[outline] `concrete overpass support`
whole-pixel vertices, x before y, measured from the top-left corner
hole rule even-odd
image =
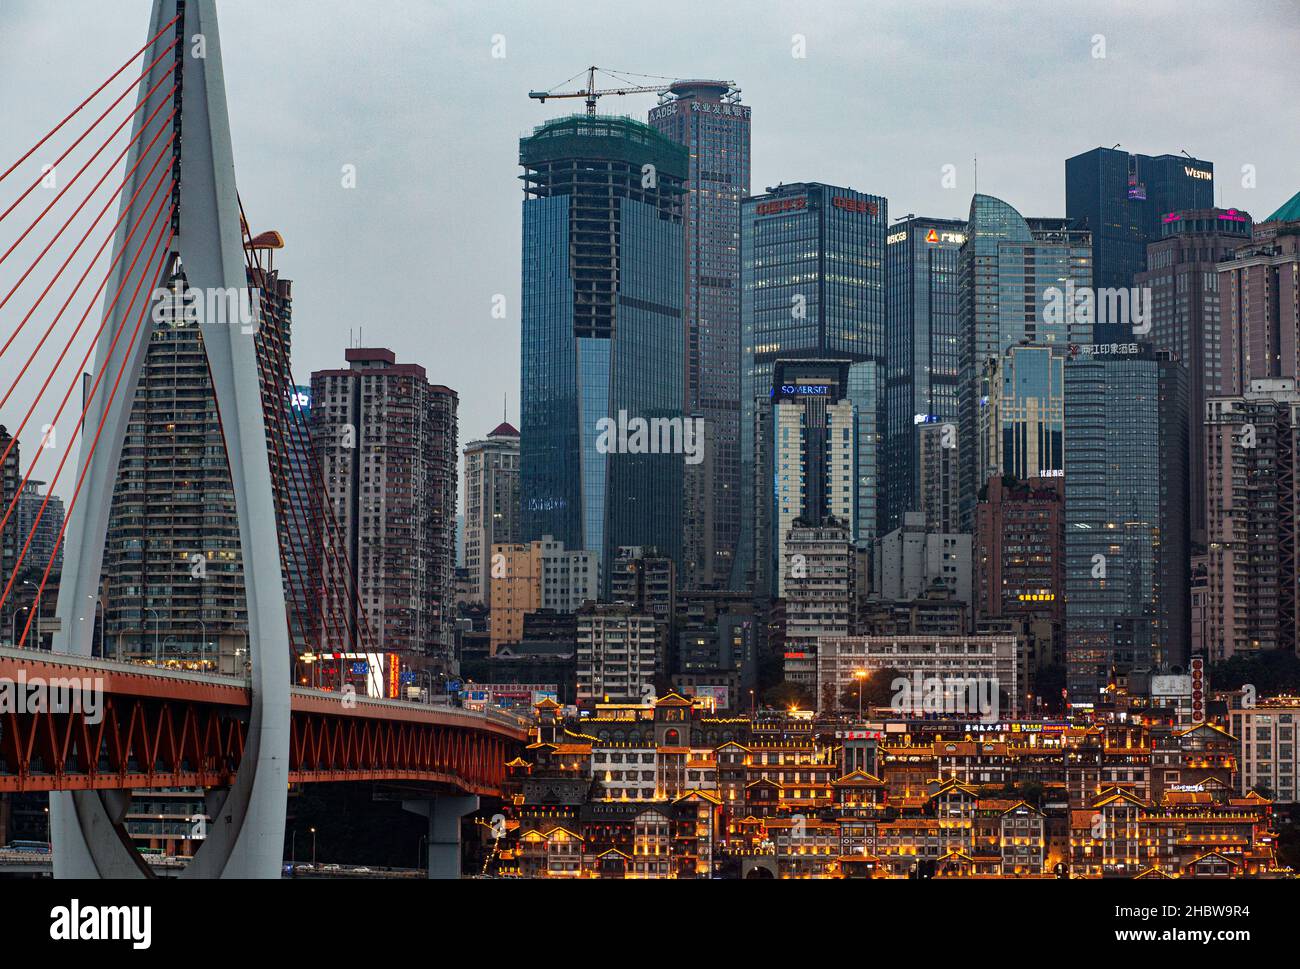
[[[433,879],[456,879],[461,877],[461,824],[463,816],[477,811],[480,805],[480,798],[476,795],[439,795],[427,800],[403,800],[403,809],[428,818],[428,878]]]

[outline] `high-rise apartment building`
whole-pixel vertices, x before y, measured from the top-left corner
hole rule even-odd
[[[558,613],[574,613],[582,606],[599,598],[600,572],[595,553],[584,550],[566,550],[563,543],[544,535],[540,540],[527,543],[497,544],[490,548],[490,651],[493,656],[503,643],[519,643],[524,634],[527,614],[540,610],[549,610]]]
[[[342,622],[346,628],[334,630],[334,639],[368,651],[400,654],[403,662],[428,667],[428,659],[445,660],[451,647],[454,616],[454,557],[457,484],[457,394],[450,388],[429,383],[423,366],[398,363],[391,349],[351,348],[345,351],[346,368],[312,373],[312,442],[324,500],[330,506],[334,550],[314,587],[321,589],[320,616],[326,631]]]
[[[6,455],[0,466],[0,506],[7,510],[16,503],[23,476],[20,466],[20,446],[4,425],[0,425],[0,455]],[[6,583],[15,572],[23,546],[26,541],[26,534],[19,533],[16,515],[9,515],[8,520],[0,531],[0,575]],[[6,602],[0,613],[0,633],[9,643],[9,637],[17,634],[9,631],[16,603]]]
[[[694,444],[694,424],[684,424],[683,197],[688,168],[686,149],[643,124],[627,118],[575,116],[550,121],[520,141],[519,160],[524,170],[521,398],[521,540],[551,535],[568,547],[597,553],[606,578],[614,550],[621,545],[648,545],[680,560],[683,470]],[[636,431],[654,420],[655,434]]]
[[[875,549],[875,580],[878,593],[884,600],[897,602],[919,599],[939,586],[951,592],[956,601],[968,605],[972,603],[972,544],[970,535],[940,533],[927,530],[923,516],[918,512],[907,512],[901,525],[880,539]]]
[[[1151,156],[1098,147],[1065,160],[1066,216],[1091,233],[1094,285],[1099,288],[1132,288],[1136,275],[1147,267],[1147,246],[1161,238],[1162,220],[1169,213],[1193,209],[1208,209],[1214,205],[1214,164],[1182,154]],[[1088,339],[1106,343],[1131,339],[1132,333],[1103,320],[1100,330]]]
[[[1186,664],[1189,616],[1187,381],[1186,369],[1166,352],[1152,352],[1148,346],[1121,345],[1121,352],[1081,352],[1065,364],[1065,465],[1066,641],[1067,683],[1072,703],[1093,703],[1115,674]]]
[[[683,236],[685,248],[683,313],[685,329],[684,412],[704,419],[706,442],[701,463],[688,464],[684,531],[681,576],[685,588],[709,587],[729,581],[740,526],[739,403],[740,293],[740,202],[750,194],[750,107],[739,103],[740,90],[723,81],[689,80],[672,83],[660,104],[649,112],[649,126],[687,149],[688,170],[684,186]]]
[[[1064,619],[1065,583],[1064,477],[1057,476],[1017,481],[995,476],[986,481],[977,504],[975,556],[976,587],[974,591],[977,618],[994,619],[1010,616],[1047,618],[1058,624]]]
[[[1300,442],[1300,396],[1295,379],[1254,380],[1244,395],[1209,397],[1203,426],[1205,465],[1196,472],[1203,477],[1208,506],[1207,576],[1201,630],[1208,659],[1213,663],[1266,650],[1295,651],[1297,641],[1297,586],[1300,581],[1300,563],[1296,541],[1297,461]]]
[[[16,522],[18,539],[17,551],[21,551],[30,535],[31,539],[24,562],[40,576],[48,563],[52,563],[51,576],[56,578],[61,571],[63,552],[60,536],[64,519],[64,504],[57,495],[48,495],[42,491],[43,481],[29,480],[19,493],[13,518]],[[0,454],[4,445],[0,444]]]
[[[958,422],[959,381],[961,369],[961,342],[958,311],[957,262],[967,224],[958,220],[911,217],[895,223],[887,237],[887,291],[884,466],[882,532],[898,527],[905,511],[921,511],[920,461],[921,432],[932,425]]]
[[[465,470],[464,499],[464,565],[470,572],[473,600],[491,606],[491,583],[492,547],[497,544],[514,543],[518,540],[519,474],[519,432],[504,421],[483,439],[472,441],[464,448]]]
[[[1252,241],[1238,249],[1230,260],[1218,264],[1223,363],[1219,393],[1226,395],[1242,394],[1255,379],[1300,378],[1300,194],[1254,228]]]
[[[502,645],[521,642],[524,634],[524,616],[540,609],[542,600],[543,542],[523,543],[496,543],[487,551],[490,559],[489,579],[491,588],[489,597],[493,604],[489,615],[490,655],[495,656]]]
[[[958,532],[960,519],[960,452],[957,442],[957,424],[951,420],[940,423],[928,421],[916,427],[916,440],[918,445],[917,480],[917,510],[923,515],[926,530],[934,532],[953,533]],[[895,465],[889,465],[891,473],[904,473]]]
[[[113,494],[103,562],[104,635],[106,655],[178,658],[231,671],[241,668],[234,657],[247,648],[247,619],[239,526],[223,436],[202,339],[194,293],[189,290],[181,267],[175,266],[153,313],[155,321],[132,406]],[[291,318],[291,283],[276,271],[250,270],[249,285],[259,292],[255,339],[277,520],[285,535],[290,493],[284,441],[290,348]],[[293,567],[282,557],[286,583]]]
[[[743,510],[737,571],[733,572],[733,588],[753,584],[758,564],[756,531],[757,503],[766,500],[757,486],[756,445],[761,406],[771,398],[777,360],[848,360],[847,395],[855,409],[857,453],[854,482],[854,518],[847,524],[854,542],[867,543],[877,534],[879,509],[879,449],[884,417],[883,384],[885,349],[885,237],[888,214],[885,198],[820,183],[786,184],[746,200],[742,206],[741,259],[742,296],[741,451]]]
[[[981,489],[991,477],[1009,476],[1022,480],[1061,473],[1063,468],[1064,348],[1022,345],[1010,348],[1005,354],[987,362],[987,395],[980,400],[979,419],[978,484]]]
[[[797,525],[790,530],[786,547],[792,561],[784,592],[786,627],[785,679],[811,687],[816,679],[818,643],[824,636],[846,636],[852,632],[855,613],[855,554],[850,530],[832,519],[813,525]]]
[[[958,258],[959,311],[963,344],[957,443],[961,454],[962,531],[972,529],[979,471],[978,452],[980,412],[991,392],[998,362],[1012,347],[1024,344],[1047,346],[1064,353],[1070,343],[1088,343],[1092,340],[1093,320],[1087,312],[1078,312],[1073,296],[1077,288],[1092,286],[1090,237],[1060,219],[1027,219],[1004,201],[979,193],[973,197],[964,241]]]
[[[1223,366],[1218,263],[1231,257],[1238,246],[1249,243],[1252,223],[1249,214],[1233,209],[1205,209],[1168,212],[1161,217],[1161,237],[1147,246],[1146,270],[1135,275],[1134,286],[1151,290],[1150,342],[1156,350],[1168,350],[1189,369],[1189,459],[1192,470],[1190,502],[1192,541],[1203,548],[1206,540],[1205,477],[1199,473],[1205,462],[1203,431],[1206,398],[1219,392]]]
[[[579,610],[577,626],[577,695],[579,703],[630,701],[640,701],[655,695],[655,678],[661,671],[657,669],[657,634],[654,617],[639,613],[630,606],[592,603]]]

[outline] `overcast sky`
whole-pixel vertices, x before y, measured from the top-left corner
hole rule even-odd
[[[314,369],[339,366],[350,337],[389,348],[459,392],[462,442],[487,433],[505,414],[518,423],[520,190],[516,141],[537,123],[582,108],[581,100],[535,103],[526,92],[553,87],[593,62],[626,73],[734,79],[753,110],[753,191],[784,181],[821,180],[887,196],[891,218],[908,213],[964,218],[974,185],[972,159],[978,155],[979,187],[1033,216],[1064,215],[1064,158],[1099,145],[1150,154],[1187,152],[1215,163],[1218,202],[1265,216],[1300,188],[1300,138],[1296,62],[1300,44],[1300,9],[1293,0],[1230,3],[1169,0],[1135,2],[833,2],[703,3],[686,0],[512,3],[405,0],[218,0],[239,189],[255,232],[274,227],[287,239],[276,265],[294,281],[294,373],[304,384]],[[1,171],[146,40],[150,0],[0,0],[0,167]],[[601,109],[644,119],[655,98],[605,98]],[[23,343],[0,359],[0,389],[10,387]],[[18,298],[0,313],[6,335],[26,308]],[[18,424],[23,390],[0,414],[0,423]],[[342,166],[356,165],[357,188],[341,187]],[[507,319],[491,317],[495,294],[506,296]],[[957,168],[956,188],[941,186],[943,165]],[[1,252],[13,236],[12,223],[0,223]],[[38,423],[24,438],[28,458],[39,435]],[[804,37],[806,57],[793,57],[794,34]],[[1254,166],[1254,188],[1241,185],[1245,165]],[[17,277],[0,265],[4,290]],[[0,198],[6,207],[14,185],[3,183]],[[70,495],[69,470],[56,490]]]

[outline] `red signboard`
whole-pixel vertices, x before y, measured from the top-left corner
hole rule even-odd
[[[878,214],[878,205],[874,202],[846,197],[833,197],[832,203],[835,207],[852,212],[867,214],[874,216]]]
[[[789,198],[773,200],[757,204],[755,210],[757,215],[766,215],[789,211],[805,210],[807,206],[807,196]]]

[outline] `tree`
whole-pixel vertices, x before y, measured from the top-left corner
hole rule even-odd
[[[805,688],[798,684],[786,680],[764,691],[762,695],[762,702],[767,706],[785,709],[796,706],[802,709],[812,709],[814,705],[813,695]]]

